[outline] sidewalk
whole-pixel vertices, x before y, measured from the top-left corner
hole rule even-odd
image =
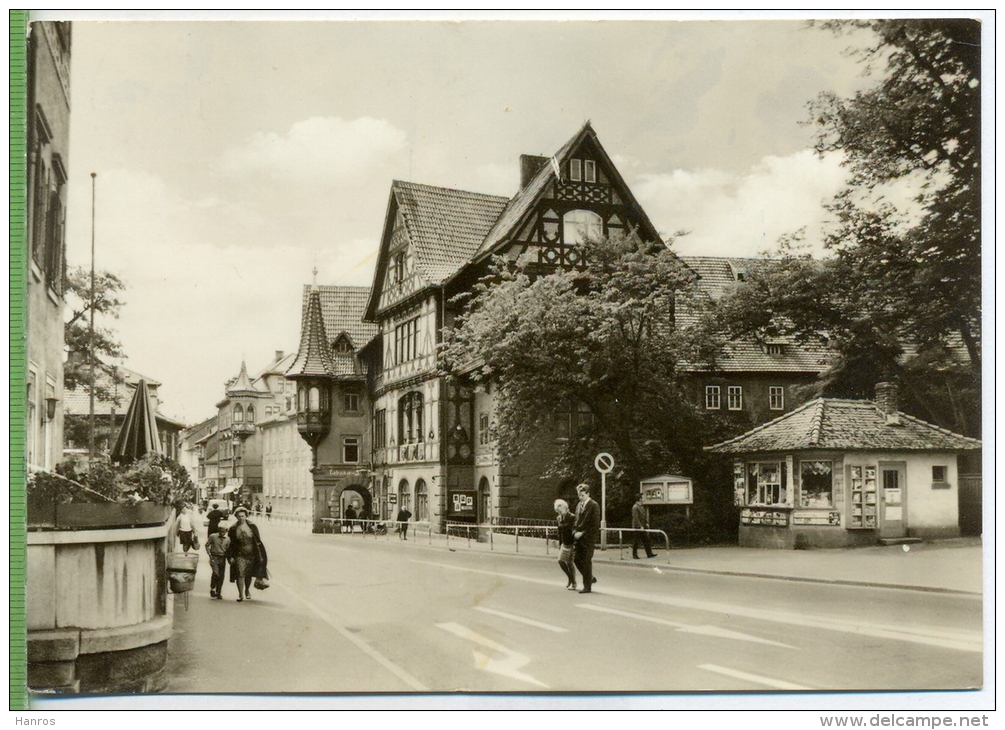
[[[881,586],[895,588],[980,595],[984,594],[983,547],[980,537],[965,537],[906,545],[807,550],[762,549],[727,546],[658,550],[657,558],[632,560],[630,548],[597,550],[593,562],[632,569],[650,569],[697,572],[838,584]],[[410,541],[401,545],[406,549],[471,550],[536,559],[557,559],[555,548],[545,548],[543,539],[521,538],[518,551],[503,535],[496,535],[494,545],[455,537],[447,541],[444,535],[410,534]],[[319,536],[331,539],[375,539],[344,535]],[[993,575],[993,562],[988,565],[988,574]]]

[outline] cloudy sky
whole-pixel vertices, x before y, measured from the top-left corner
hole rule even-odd
[[[390,184],[393,178],[503,195],[516,193],[520,153],[552,155],[588,119],[661,234],[691,230],[675,247],[682,254],[754,256],[774,246],[779,236],[805,227],[810,244],[819,244],[824,202],[840,187],[844,174],[839,159],[813,155],[806,104],[823,90],[846,95],[865,84],[857,64],[841,52],[851,41],[791,20],[681,21],[529,21],[125,22],[77,21],[73,33],[68,262],[89,266],[91,225],[91,171],[96,177],[96,266],[120,275],[128,284],[121,318],[113,324],[129,357],[123,364],[162,382],[163,412],[190,423],[213,414],[225,380],[237,374],[243,358],[252,372],[266,366],[275,351],[298,346],[301,292],[316,265],[321,284],[370,284]]]

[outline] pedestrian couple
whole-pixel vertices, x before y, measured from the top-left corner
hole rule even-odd
[[[257,526],[248,520],[248,508],[240,506],[233,511],[237,522],[228,529],[226,524],[220,523],[215,534],[208,539],[206,548],[209,554],[212,572],[211,583],[211,598],[222,599],[221,593],[224,580],[226,565],[230,564],[230,582],[236,583],[238,590],[237,601],[251,600],[250,588],[254,579],[267,579],[269,574],[267,568],[268,557]]]
[[[598,504],[590,498],[590,487],[586,484],[581,484],[576,487],[579,499],[575,514],[571,514],[567,501],[560,499],[555,501],[560,547],[559,564],[568,579],[567,590],[577,590],[576,570],[582,575],[583,589],[578,589],[581,594],[591,593],[596,579],[593,573],[592,562],[596,544],[600,536],[600,510]]]

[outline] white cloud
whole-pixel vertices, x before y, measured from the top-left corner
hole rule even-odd
[[[314,117],[294,123],[285,134],[259,132],[241,146],[226,150],[221,157],[220,166],[223,171],[240,174],[253,174],[264,173],[280,177],[336,179],[368,173],[373,167],[382,167],[406,150],[407,134],[386,120],[363,117],[350,121],[335,117]]]
[[[692,255],[756,256],[763,251],[773,249],[781,236],[806,228],[806,242],[819,254],[822,250],[822,231],[828,215],[823,206],[843,185],[846,175],[839,155],[828,155],[821,159],[809,149],[783,157],[769,156],[744,174],[735,174],[718,169],[678,170],[665,174],[642,176],[633,186],[633,191],[661,233],[667,235],[682,229],[691,231],[691,235],[678,239],[676,247],[679,253]]]

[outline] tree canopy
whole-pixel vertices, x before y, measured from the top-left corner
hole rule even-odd
[[[110,389],[101,383],[109,381],[100,377],[101,371],[114,378],[115,372],[106,362],[111,359],[123,357],[124,353],[114,331],[100,322],[109,318],[116,319],[124,303],[119,296],[126,286],[115,274],[103,271],[95,274],[93,305],[91,299],[91,284],[90,271],[78,266],[67,270],[67,297],[70,307],[70,313],[64,327],[65,348],[68,356],[64,371],[64,388],[71,389],[90,386],[90,360],[91,344],[90,321],[92,305],[96,320],[94,331],[93,347],[95,358],[95,395],[106,400],[112,396]]]
[[[921,348],[947,345],[955,339],[964,345],[975,373],[979,375],[981,360],[981,164],[980,23],[962,18],[826,22],[823,27],[839,34],[848,29],[866,27],[874,33],[874,44],[851,51],[863,60],[867,73],[882,67],[878,83],[846,100],[823,93],[811,107],[818,128],[817,151],[843,151],[851,176],[848,187],[833,201],[832,208],[839,222],[828,243],[844,255],[857,276],[867,277],[875,289],[886,289],[887,307],[901,317],[903,333]],[[890,207],[875,204],[889,185],[898,183],[915,185],[920,216],[916,221],[899,221]]]
[[[836,355],[831,367],[816,386],[817,395],[872,398],[875,383],[893,377],[900,381],[909,409],[921,417],[969,435],[979,435],[981,344],[980,159],[979,23],[962,20],[890,20],[823,23],[822,28],[838,33],[867,27],[875,43],[852,51],[878,79],[875,85],[847,99],[824,93],[811,106],[819,153],[843,152],[850,175],[848,184],[829,205],[836,222],[826,242],[833,255],[817,261],[799,251],[794,237],[781,243],[777,256],[753,270],[749,282],[722,301],[719,319],[732,334],[767,336],[782,333],[803,341],[824,340]],[[914,190],[915,211],[899,210],[888,201],[897,185]]]
[[[535,276],[525,267],[498,260],[491,274],[477,285],[467,309],[447,336],[441,359],[447,371],[476,385],[491,385],[496,396],[497,446],[503,456],[517,456],[545,434],[553,434],[555,414],[572,409],[589,415],[589,426],[570,436],[556,457],[552,471],[577,479],[596,477],[592,462],[597,451],[608,450],[615,456],[617,483],[607,496],[615,511],[629,508],[640,478],[670,471],[689,473],[702,456],[703,433],[708,429],[684,380],[688,364],[708,361],[719,346],[700,314],[705,302],[694,290],[694,274],[664,244],[646,244],[633,234],[585,243],[587,266],[583,271],[561,271]]]

